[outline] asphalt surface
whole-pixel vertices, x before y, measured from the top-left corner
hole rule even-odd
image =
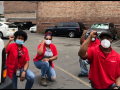
[[[49,86],[45,87],[41,85],[40,86],[41,70],[37,69],[34,64],[33,62],[33,58],[36,56],[37,52],[37,47],[41,42],[43,38],[44,40],[44,34],[32,33],[28,31],[30,30],[24,30],[28,35],[28,39],[24,44],[28,49],[30,58],[29,67],[29,68],[35,75],[35,79],[34,84],[32,88],[33,89],[89,89],[91,88],[88,77],[78,77],[78,73],[79,75],[81,68],[80,70],[80,65],[79,60],[78,51],[80,47],[79,41],[80,43],[80,38],[70,38],[66,36],[53,36],[53,38],[52,43],[55,44],[56,47],[58,52],[58,59],[54,61],[53,62],[55,67],[56,75],[56,79],[55,81],[51,81],[47,79],[47,83],[48,85]],[[120,53],[120,39],[116,40],[114,40],[112,46],[115,51],[119,53]],[[19,78],[18,79],[18,89],[23,89],[25,88],[26,80],[22,82],[21,82]],[[4,43],[6,43],[8,39],[3,39],[4,41]],[[87,65],[87,66],[89,70],[89,65]],[[14,41],[10,42],[13,43],[13,42]]]

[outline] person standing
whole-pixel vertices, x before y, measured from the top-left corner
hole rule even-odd
[[[54,66],[53,61],[57,59],[58,56],[57,51],[57,50],[54,44],[51,43],[52,37],[51,33],[46,33],[44,38],[45,39],[41,41],[43,42],[39,44],[37,50],[37,54],[33,60],[34,61],[34,65],[39,69],[41,69],[41,79],[40,83],[44,86],[47,86],[46,79],[46,74],[48,78],[48,79],[52,80],[52,81],[56,79],[56,75]]]
[[[80,56],[79,55],[79,59],[81,71],[79,75],[78,73],[78,77],[88,76],[88,70],[87,65],[89,64],[89,60],[85,59],[87,60],[82,60]],[[100,45],[100,40],[97,38],[92,38],[90,42],[88,47],[90,48],[91,47],[97,47],[95,46]],[[84,30],[82,35],[80,39],[80,44],[82,45],[85,40],[85,35],[87,32],[87,30]]]
[[[28,50],[24,45],[23,47],[24,42],[27,40],[27,36],[26,32],[22,31],[17,31],[13,34],[15,35],[10,36],[9,39],[5,45],[5,48],[7,56],[6,60],[7,72],[7,76],[11,78],[12,80],[13,85],[13,89],[17,89],[17,78],[20,77],[20,81],[24,81],[25,79],[27,80],[26,84],[25,89],[31,89],[34,83],[35,76],[33,72],[32,71],[28,69],[29,65],[29,59],[30,61]],[[16,43],[11,43],[10,45],[10,43],[13,39],[15,42]]]
[[[112,49],[111,44],[113,40],[112,33],[108,31],[104,31],[99,35],[101,43],[102,44],[95,47],[89,48],[88,47],[90,42],[92,38],[96,37],[97,36],[97,32],[95,31],[91,31],[90,35],[89,36],[86,40],[81,46],[79,50],[78,54],[83,60],[88,59],[90,63],[90,68],[89,77],[88,77],[90,80],[91,84],[91,88],[94,89],[120,89],[120,56],[117,52]]]

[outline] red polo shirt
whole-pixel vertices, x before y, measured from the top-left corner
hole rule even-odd
[[[46,50],[45,44],[44,42],[43,49],[43,54],[41,55],[37,54],[33,60],[34,62],[38,62],[36,61],[41,60],[44,55]],[[50,44],[50,48],[53,54],[53,56],[59,55],[57,53],[57,50],[54,44]],[[42,44],[39,44],[37,50],[38,51],[41,45]],[[51,60],[52,67],[54,68],[53,62]]]
[[[114,82],[115,84],[115,82],[118,76],[119,78],[120,74],[120,55],[115,51],[111,48],[111,51],[107,56],[106,58],[103,53],[100,49],[99,46],[94,47],[88,48],[87,54],[88,52],[88,57],[87,59],[89,60],[90,64],[89,79],[92,80],[94,88],[101,89],[106,89],[110,88],[110,87]]]
[[[14,73],[16,73],[16,69],[18,68],[18,47],[17,43],[11,43],[13,44],[9,44],[6,50],[7,56],[6,62],[7,68],[7,75],[12,79],[13,72]],[[21,51],[21,58],[19,60],[19,69],[23,68],[25,64],[25,62],[30,60],[28,51],[26,47],[24,46],[22,46]]]

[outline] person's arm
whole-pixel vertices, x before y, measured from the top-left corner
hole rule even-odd
[[[52,61],[57,59],[58,57],[58,55],[57,55],[55,56],[54,56],[50,58],[49,57],[49,61]]]
[[[26,61],[25,65],[24,66],[23,70],[26,70],[24,72],[28,69],[29,65],[29,61]]]
[[[5,51],[6,50],[11,41],[14,40],[14,36],[12,35],[13,36],[9,36],[9,39],[4,46],[5,47]]]
[[[52,61],[57,59],[58,55],[54,56],[50,58],[45,58],[41,61],[43,62],[47,62]]]
[[[85,39],[85,35],[87,32],[87,30],[84,30],[82,35],[80,39],[80,44],[82,45]]]
[[[26,62],[23,68],[23,71],[20,77],[20,81],[24,81],[25,79],[26,72],[29,66],[29,61],[26,61]]]
[[[23,68],[23,71],[20,77],[20,81],[24,81],[25,79],[26,72],[29,66],[29,59],[30,61],[29,54],[27,49],[26,47],[25,59],[24,57],[25,61],[25,64]]]
[[[41,46],[40,47],[37,52],[40,56],[41,55],[43,54],[43,45],[44,47],[45,40],[42,40]]]
[[[120,87],[120,77],[117,78],[115,83],[117,84],[115,85]],[[118,89],[116,86],[114,89]]]
[[[86,40],[81,46],[79,50],[78,55],[83,59],[87,59],[88,55],[87,52],[89,44],[92,38],[97,36],[97,32],[92,30],[90,34]]]
[[[118,85],[120,88],[120,61],[119,63],[119,67],[117,68],[118,70],[117,69],[118,73],[117,76],[118,76],[115,83],[117,87]],[[118,89],[116,86],[114,89]],[[120,57],[117,59],[120,60]]]

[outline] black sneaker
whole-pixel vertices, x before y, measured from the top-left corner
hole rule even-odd
[[[78,73],[78,77],[88,77],[88,75],[84,75],[80,73],[79,75]]]

